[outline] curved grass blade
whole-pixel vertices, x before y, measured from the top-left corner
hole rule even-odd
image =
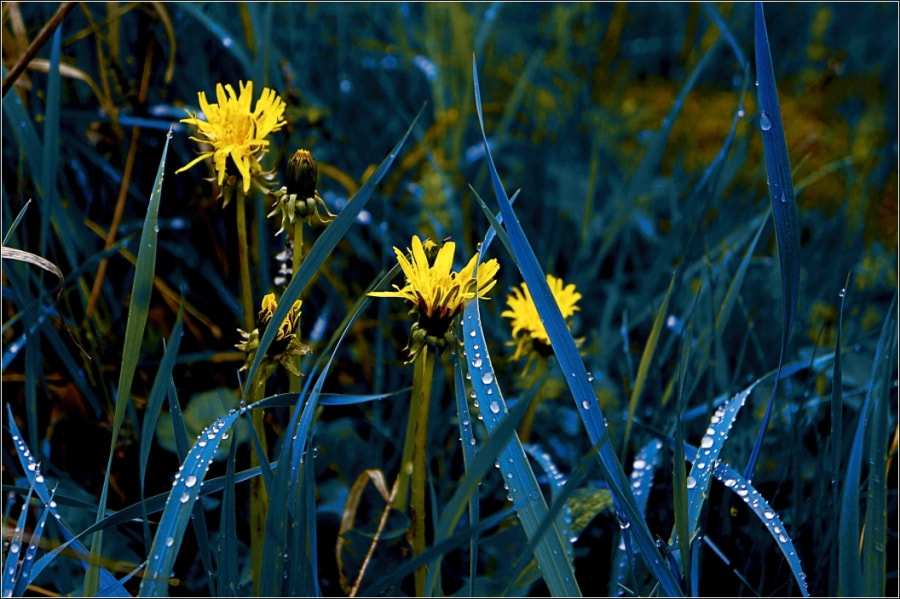
[[[770,198],[775,225],[782,284],[783,314],[781,347],[779,359],[779,371],[784,361],[799,295],[799,252],[800,248],[799,221],[791,172],[790,162],[787,150],[762,4],[758,1],[755,5],[754,20],[755,46],[760,122]],[[744,473],[748,480],[752,479],[778,388],[779,372],[753,449]]]
[[[609,485],[617,504],[632,525],[643,559],[662,585],[665,593],[672,596],[679,596],[683,594],[671,572],[663,566],[664,561],[643,518],[638,510],[626,476],[612,446],[599,405],[574,341],[554,299],[533,250],[516,217],[495,167],[485,133],[476,63],[473,55],[473,71],[476,106],[493,187],[514,252],[513,257],[531,293],[546,329],[559,364],[571,391],[576,407],[593,445],[599,446],[599,462],[603,476]]]
[[[168,385],[176,359],[181,340],[183,324],[182,317],[183,313],[180,309],[170,337],[170,342],[166,348],[150,393],[147,402],[142,425],[139,454],[139,476],[141,492],[141,504],[143,505],[145,481],[148,460],[161,407],[167,391]],[[148,549],[151,539],[149,523],[146,513],[143,518],[143,523],[145,542]]]
[[[809,597],[808,586],[805,574],[792,541],[788,534],[784,524],[763,496],[738,472],[723,462],[716,460],[713,473],[724,485],[742,499],[765,526],[784,556],[804,597]]]
[[[7,404],[7,421],[13,442],[21,465],[29,482],[29,493],[32,488],[43,503],[50,510],[67,540],[64,546],[72,545],[72,549],[79,557],[83,565],[87,568],[88,550],[76,539],[82,535],[73,535],[62,523],[60,517],[52,500],[44,478],[41,474],[39,466],[34,460],[33,455],[26,446],[13,416],[9,404]],[[32,576],[36,578],[44,568],[61,549],[56,550],[38,560],[33,569]],[[118,581],[106,568],[99,568],[99,578],[104,588],[115,586]],[[127,596],[124,590],[120,590],[119,596]]]
[[[143,226],[126,326],[122,361],[117,389],[117,396],[108,462],[98,505],[97,520],[102,519],[106,510],[109,481],[119,433],[129,399],[133,380],[140,354],[143,335],[147,320],[155,270],[158,229],[158,216],[167,152],[172,135],[171,130],[167,135]],[[102,532],[95,535],[91,545],[91,562],[85,577],[84,588],[85,595],[94,595],[99,591],[98,566],[102,551]]]
[[[378,184],[391,166],[424,111],[424,106],[419,112],[401,139],[382,162],[376,170],[350,200],[341,212],[316,241],[300,267],[285,290],[272,317],[275,322],[282,322],[294,301],[298,299],[314,274],[318,271],[338,242],[342,239],[366,204]],[[257,353],[245,380],[253,380],[262,359],[275,337],[277,327],[267,327],[261,338]]]
[[[139,596],[163,596],[167,595],[169,577],[195,504],[200,495],[199,491],[203,484],[203,479],[221,442],[241,414],[242,410],[232,410],[203,430],[186,457],[167,499],[148,557],[148,565],[140,587]]]

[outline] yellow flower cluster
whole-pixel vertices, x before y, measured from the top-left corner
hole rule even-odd
[[[501,317],[511,318],[512,334],[516,348],[513,359],[518,359],[532,350],[543,356],[550,355],[552,350],[549,337],[539,315],[533,299],[526,284],[522,283],[520,288],[514,288],[507,299],[508,309],[501,313]],[[564,285],[563,280],[549,274],[545,277],[564,319],[568,320],[579,308],[576,303],[583,297],[576,289],[575,284]]]

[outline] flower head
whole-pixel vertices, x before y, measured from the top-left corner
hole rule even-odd
[[[412,362],[425,343],[440,348],[455,340],[452,328],[453,321],[462,311],[467,300],[475,298],[486,299],[487,293],[496,283],[495,277],[500,268],[496,259],[491,259],[477,266],[478,255],[472,257],[464,268],[456,273],[452,269],[456,243],[449,241],[440,246],[429,240],[423,242],[416,236],[412,236],[412,249],[404,252],[395,247],[394,251],[406,280],[404,287],[393,286],[395,291],[371,292],[370,296],[405,299],[412,303],[411,313],[418,314],[417,322],[413,324],[408,350]]]
[[[531,350],[542,356],[550,355],[552,351],[549,337],[539,315],[533,299],[526,284],[522,283],[520,288],[514,288],[507,298],[508,309],[501,313],[501,317],[511,318],[512,334],[516,349],[512,359],[516,360],[525,355]],[[583,297],[576,289],[574,284],[564,285],[563,280],[549,274],[545,277],[564,319],[568,320],[579,308],[576,303]]]
[[[302,302],[298,300],[293,303],[285,318],[279,326],[274,338],[266,353],[266,359],[270,360],[275,363],[280,363],[290,372],[296,376],[301,376],[293,356],[307,354],[311,351],[308,346],[300,342],[298,334],[298,326]],[[254,360],[260,337],[270,323],[278,304],[273,293],[265,295],[262,301],[262,308],[257,317],[257,328],[250,332],[238,330],[244,340],[234,346],[248,353],[242,370],[248,369]]]
[[[305,220],[310,223],[316,217],[323,225],[330,222],[336,217],[328,209],[325,203],[316,190],[317,176],[317,164],[310,151],[305,149],[299,149],[288,159],[286,185],[270,193],[275,200],[273,208],[268,217],[281,215],[281,227],[276,235],[282,232],[297,219]],[[320,212],[319,207],[324,211],[324,215]]]
[[[189,138],[199,143],[212,145],[212,150],[203,152],[196,158],[175,173],[183,172],[209,157],[213,158],[219,186],[223,184],[229,176],[228,186],[236,186],[236,177],[240,177],[244,194],[249,191],[253,176],[263,172],[259,163],[269,144],[268,135],[281,129],[287,123],[284,119],[285,103],[272,89],[265,88],[252,111],[253,81],[244,84],[240,81],[240,94],[236,93],[231,85],[216,84],[216,103],[208,103],[205,92],[198,92],[199,105],[206,120],[188,112],[191,117],[180,121],[196,126],[198,136]]]

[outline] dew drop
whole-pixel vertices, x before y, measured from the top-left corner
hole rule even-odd
[[[197,477],[194,475],[189,475],[185,480],[185,486],[189,488],[194,486],[195,485],[197,481]]]
[[[641,470],[645,468],[646,468],[647,464],[645,460],[641,459],[639,459],[634,462],[633,466],[635,471]]]
[[[769,510],[765,510],[764,512],[764,516],[768,519],[770,519],[774,518],[775,514],[773,511]]]
[[[493,375],[491,372],[487,372],[482,375],[481,380],[483,384],[487,385],[492,383],[494,379]]]
[[[692,489],[696,487],[697,483],[696,479],[692,476],[688,476],[686,483],[686,485],[688,489]]]
[[[779,199],[781,203],[786,203],[788,202],[787,195],[783,192],[782,192]]]
[[[168,547],[172,547],[174,543],[174,538],[172,537],[167,537],[165,542],[165,546]]]
[[[712,438],[708,436],[704,436],[701,441],[701,448],[706,449],[707,449],[711,448],[713,444],[713,440]]]
[[[469,439],[469,443],[471,446],[475,446],[476,444],[476,439],[473,437]]]
[[[500,404],[496,400],[491,402],[489,407],[491,412],[494,414],[498,414],[500,411]]]
[[[761,130],[766,131],[770,130],[772,126],[771,120],[767,113],[763,112],[760,115],[760,126]]]
[[[476,335],[477,334],[475,330],[474,329],[470,331],[469,336],[474,338]]]
[[[586,410],[590,409],[590,402],[587,400],[583,400],[581,403],[582,408]]]
[[[481,358],[477,358],[472,361],[472,366],[475,368],[481,368],[483,362]]]
[[[736,484],[736,480],[734,479],[729,478],[724,481],[724,485],[729,488],[733,488]]]
[[[188,502],[190,498],[190,495],[186,492],[184,492],[180,497],[179,499],[180,503],[184,504]]]

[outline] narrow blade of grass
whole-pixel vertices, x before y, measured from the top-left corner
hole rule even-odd
[[[531,293],[546,329],[556,356],[576,404],[576,408],[589,434],[592,445],[600,446],[599,461],[602,472],[619,506],[634,527],[641,554],[648,567],[662,584],[665,593],[674,596],[683,595],[680,587],[664,563],[645,521],[638,510],[626,476],[611,444],[602,413],[573,339],[554,299],[532,248],[514,213],[493,161],[484,126],[476,63],[473,55],[473,71],[476,106],[493,186],[514,252],[513,257]]]
[[[799,230],[799,221],[791,174],[791,167],[786,145],[762,3],[756,2],[755,7],[755,45],[760,121],[768,182],[768,186],[775,226],[781,275],[783,307],[782,337],[779,361],[779,372],[784,361],[799,294],[799,253],[800,249]],[[744,473],[748,480],[752,479],[776,394],[780,375],[776,375],[774,387],[754,446]]]
[[[667,316],[669,302],[676,278],[676,274],[673,274],[668,288],[655,318],[640,361],[637,374],[630,398],[621,455],[626,455],[635,413],[653,358],[662,328]]]
[[[456,401],[460,433],[460,442],[462,450],[464,466],[466,473],[472,468],[476,457],[475,447],[477,443],[472,422],[466,391],[465,381],[462,368],[454,368],[455,382],[454,394]],[[467,595],[475,596],[475,580],[477,576],[478,554],[478,535],[474,534],[470,541],[469,556],[470,569]],[[477,487],[468,501],[468,512],[470,526],[478,523],[480,514]]]
[[[238,443],[233,441],[229,447],[229,454],[227,458],[218,536],[217,557],[217,567],[215,575],[218,596],[227,597],[237,596],[238,585],[240,580],[240,570],[238,560],[237,517],[235,494],[235,462]]]
[[[155,272],[158,230],[158,215],[167,153],[171,136],[171,131],[167,136],[150,197],[142,231],[125,333],[122,361],[117,389],[117,395],[108,462],[98,505],[97,520],[102,519],[106,509],[109,483],[119,433],[129,400],[134,376],[140,355],[144,330],[146,325]],[[102,532],[94,536],[91,546],[92,561],[85,578],[84,591],[86,595],[94,595],[99,591],[98,566],[102,552]]]
[[[61,28],[57,28],[54,33],[51,48],[51,56],[48,77],[46,107],[44,122],[44,133],[42,163],[43,167],[42,172],[43,177],[41,181],[42,197],[40,231],[40,254],[45,255],[50,227],[50,219],[57,202],[58,191],[56,183],[59,151],[60,79],[60,62]]]
[[[879,341],[868,387],[866,403],[872,402],[872,415],[865,428],[868,446],[868,477],[865,524],[861,555],[863,567],[862,574],[863,592],[865,596],[884,596],[886,575],[886,549],[888,537],[887,524],[887,496],[889,483],[886,479],[887,458],[888,450],[887,429],[890,418],[890,400],[892,380],[896,366],[898,333],[897,322],[897,292],[888,311]]]

